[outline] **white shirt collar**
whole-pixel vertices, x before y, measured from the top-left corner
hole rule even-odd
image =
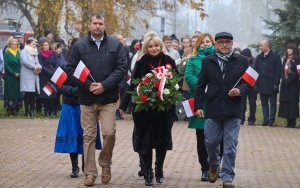
[[[99,50],[101,43],[104,37],[103,35],[102,38],[100,40],[96,40],[91,34],[91,37],[96,44],[98,48],[98,50]]]

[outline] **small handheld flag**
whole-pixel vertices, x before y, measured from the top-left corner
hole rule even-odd
[[[85,82],[88,75],[89,75],[90,71],[81,60],[80,61],[75,70],[74,75],[74,76],[80,80],[80,81]]]
[[[194,98],[190,98],[192,99],[189,99],[185,101],[182,102],[182,104],[183,106],[187,117],[191,117],[197,114],[194,112]]]
[[[51,82],[52,80],[57,86],[61,87],[67,78],[67,74],[59,67],[58,66],[57,70],[56,70],[51,78]]]
[[[46,84],[43,89],[43,90],[49,97],[54,91],[50,85],[51,84]]]
[[[243,79],[249,84],[253,87],[254,87],[256,81],[259,75],[253,68],[249,66],[248,68],[242,76]]]

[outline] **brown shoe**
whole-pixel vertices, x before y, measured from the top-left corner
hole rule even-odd
[[[111,179],[111,171],[110,166],[103,166],[102,169],[102,173],[101,177],[102,183],[108,183]]]
[[[85,178],[84,185],[87,186],[93,186],[96,178],[92,175],[87,175]]]
[[[223,183],[223,188],[235,188],[235,187],[232,183],[231,181],[226,181],[224,182]]]
[[[218,169],[214,170],[210,168],[209,171],[209,175],[208,176],[210,184],[211,183],[215,183],[218,177]]]

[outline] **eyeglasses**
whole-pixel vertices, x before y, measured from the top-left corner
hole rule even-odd
[[[228,45],[232,43],[232,41],[230,40],[219,40],[221,41],[217,41],[215,42],[219,45]]]

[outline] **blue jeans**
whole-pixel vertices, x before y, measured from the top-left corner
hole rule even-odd
[[[262,107],[264,121],[263,124],[273,124],[275,121],[276,109],[277,109],[276,105],[277,97],[277,93],[275,92],[272,94],[260,94],[260,98]],[[270,103],[270,111],[269,108],[269,101]]]
[[[208,119],[206,120],[204,132],[205,136],[205,142],[206,148],[208,155],[208,160],[210,167],[215,170],[219,167],[220,162],[219,151],[219,146],[223,137],[223,157],[221,173],[221,177],[223,182],[228,181],[233,181],[235,174],[234,170],[237,148],[238,140],[238,136],[240,128],[241,119],[236,117],[232,117],[228,116],[221,119]]]

